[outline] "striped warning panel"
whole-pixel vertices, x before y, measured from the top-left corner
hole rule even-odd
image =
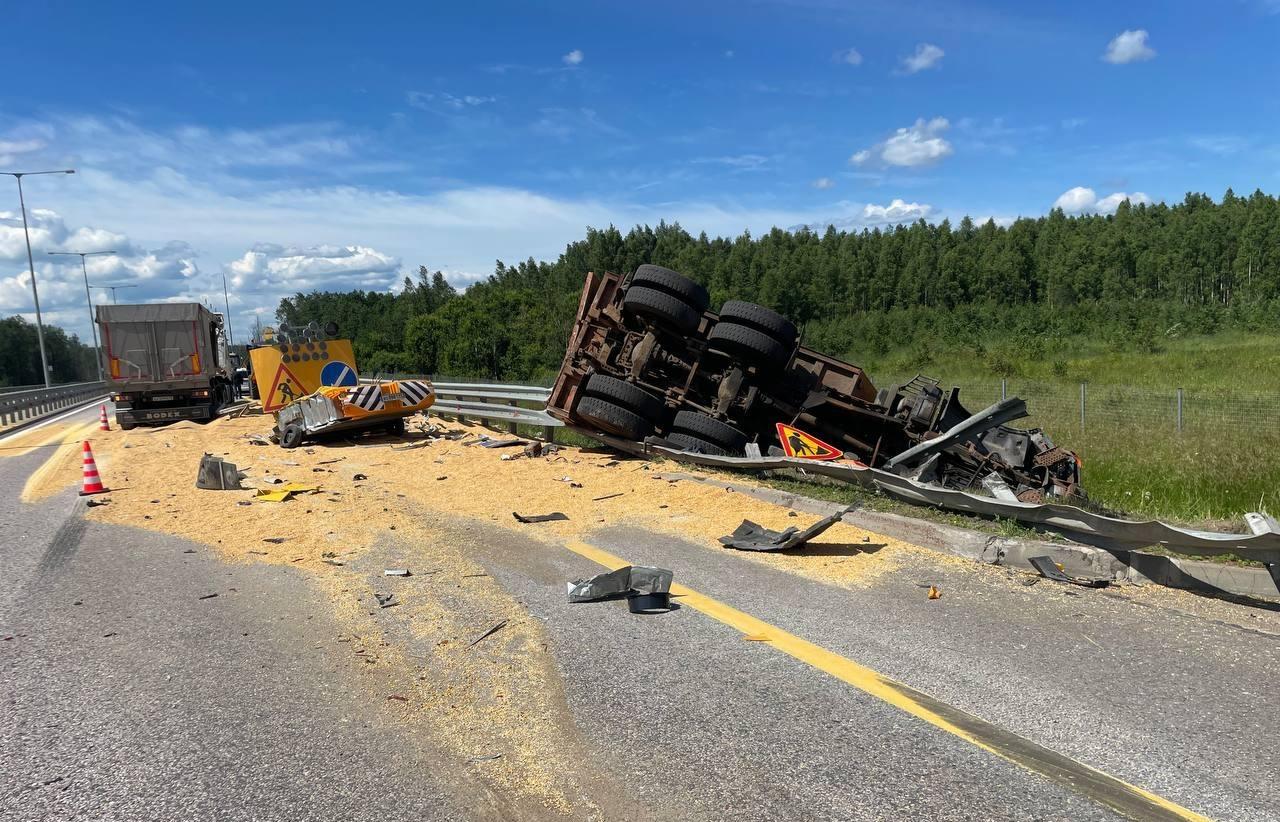
[[[368,384],[354,387],[347,392],[345,402],[368,411],[376,411],[384,408],[384,404],[380,384]]]
[[[413,380],[399,381],[398,385],[402,397],[402,401],[405,405],[414,406],[421,404],[428,398],[432,396],[433,392],[431,385],[425,382]]]

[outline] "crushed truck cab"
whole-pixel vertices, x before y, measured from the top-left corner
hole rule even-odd
[[[426,380],[401,380],[376,383],[363,383],[352,387],[336,386],[319,388],[313,393],[291,403],[277,412],[274,436],[283,448],[296,448],[306,439],[344,432],[381,430],[394,435],[403,435],[405,431],[405,418],[429,408],[435,400],[434,388]]]
[[[643,264],[630,276],[588,274],[566,356],[550,397],[547,412],[572,427],[629,441],[656,440],[676,449],[714,456],[741,456],[750,442],[765,452],[776,443],[779,422],[838,449],[843,457],[954,489],[976,491],[1036,503],[1048,497],[1082,497],[1076,455],[1054,445],[1043,431],[1012,428],[1005,424],[1026,414],[1025,403],[1012,398],[973,414],[961,404],[958,389],[943,390],[936,380],[920,376],[903,385],[878,388],[860,368],[801,345],[799,330],[787,318],[765,307],[735,300],[726,301],[718,314],[708,311],[709,295],[703,287],[675,271]]]

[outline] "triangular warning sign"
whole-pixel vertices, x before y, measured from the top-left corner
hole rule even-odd
[[[307,393],[301,381],[289,370],[285,364],[281,363],[272,382],[272,386],[268,394],[262,397],[264,411],[273,412],[282,408]]]
[[[789,457],[817,460],[832,460],[842,458],[842,451],[822,441],[811,435],[791,426],[779,422],[776,425],[778,437],[784,454]]]

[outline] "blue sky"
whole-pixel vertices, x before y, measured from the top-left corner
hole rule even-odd
[[[219,299],[223,272],[231,277],[236,324],[271,315],[281,295],[312,288],[392,288],[420,264],[443,269],[458,286],[491,273],[494,259],[553,258],[588,226],[677,220],[693,231],[724,234],[830,222],[853,228],[910,219],[1042,215],[1057,202],[1072,212],[1110,211],[1120,199],[1178,201],[1186,191],[1280,190],[1280,0],[1061,3],[787,0],[694,3],[570,3],[372,4],[324,3],[113,4],[56,2],[9,4],[2,18],[11,36],[0,56],[0,171],[76,167],[76,177],[33,177],[27,184],[46,319],[84,334],[88,321],[78,270],[50,263],[47,250],[115,248],[121,255],[92,261],[91,280],[138,283],[131,299]],[[33,315],[15,191],[0,177],[0,313]]]

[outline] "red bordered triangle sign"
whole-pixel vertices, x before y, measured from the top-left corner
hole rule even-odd
[[[794,427],[780,422],[776,424],[777,434],[783,451],[786,456],[804,459],[821,460],[833,460],[843,457],[843,451],[813,436]]]
[[[289,370],[285,364],[281,363],[272,382],[271,391],[263,398],[263,407],[264,411],[272,412],[280,409],[307,393],[303,387],[302,382]]]

